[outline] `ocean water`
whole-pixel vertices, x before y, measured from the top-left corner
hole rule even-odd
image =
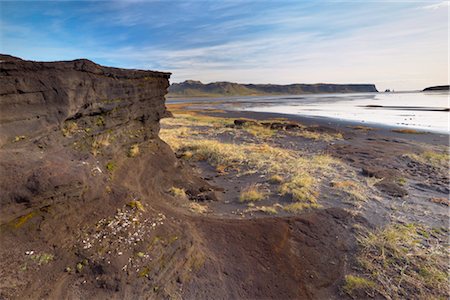
[[[416,93],[376,93],[354,94],[332,94],[272,97],[256,97],[243,101],[243,106],[237,109],[259,112],[268,112],[330,118],[357,122],[363,125],[376,124],[420,129],[433,132],[449,133],[449,94],[437,92],[428,93],[418,92]]]
[[[443,92],[398,92],[394,93],[366,93],[344,94],[324,94],[280,96],[238,97],[220,98],[172,99],[168,100],[169,103],[190,102],[199,102],[204,107],[219,109],[277,113],[324,118],[329,118],[354,122],[369,126],[373,124],[419,129],[432,132],[449,133],[449,111],[450,104],[449,93]]]

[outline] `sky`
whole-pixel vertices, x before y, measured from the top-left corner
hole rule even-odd
[[[449,26],[449,1],[394,1],[382,0],[340,1],[336,0],[322,1],[264,1],[201,1],[197,0],[161,1],[0,1],[0,52],[31,60],[44,61],[67,60],[86,58],[103,65],[126,68],[147,69],[172,72],[171,82],[179,82],[189,79],[205,82],[228,81],[243,83],[270,83],[274,84],[307,83],[374,83],[378,89],[418,90],[428,86],[448,84]]]

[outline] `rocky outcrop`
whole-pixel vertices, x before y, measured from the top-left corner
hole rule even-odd
[[[85,128],[90,127],[95,132],[134,122],[138,125],[143,125],[149,138],[157,133],[158,121],[165,113],[164,96],[169,85],[168,81],[170,73],[134,70],[127,70],[103,67],[85,59],[63,62],[39,62],[25,61],[8,56],[0,56],[0,62],[1,109],[0,122],[2,126],[0,140],[2,145],[12,140],[17,136],[34,136],[63,128],[70,120]],[[94,126],[100,116],[108,116],[102,126]]]
[[[295,95],[304,94],[327,93],[348,93],[371,92],[378,92],[374,84],[325,84],[321,83],[317,84],[295,84],[285,85],[263,84],[241,84],[229,82],[216,82],[204,84],[199,81],[187,80],[187,81],[172,84],[169,88],[169,97],[203,97],[226,96],[240,96],[263,95]]]
[[[0,292],[0,299],[41,298],[109,298],[109,294],[121,289],[129,279],[121,269],[124,263],[116,252],[122,251],[132,257],[137,243],[127,245],[119,233],[136,234],[133,238],[143,242],[155,238],[147,233],[153,227],[142,225],[150,220],[163,220],[163,211],[152,208],[161,204],[167,196],[167,190],[174,185],[185,188],[192,196],[207,189],[202,181],[191,175],[176,158],[169,146],[158,138],[159,120],[167,114],[164,97],[167,92],[170,73],[112,68],[101,66],[85,59],[62,62],[34,62],[4,55],[0,56],[0,191],[0,274],[2,281]],[[111,239],[104,238],[98,248],[85,245],[86,237],[96,232],[102,224],[108,229]],[[80,287],[87,277],[91,287]],[[114,220],[118,222],[113,228],[105,226]],[[168,234],[177,229],[172,226],[167,229]]]

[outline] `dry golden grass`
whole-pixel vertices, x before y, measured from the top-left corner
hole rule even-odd
[[[131,157],[135,157],[139,155],[140,151],[139,146],[138,144],[135,144],[131,146],[128,151],[128,156]]]
[[[280,194],[284,195],[288,194],[291,195],[293,200],[305,203],[317,203],[317,192],[315,191],[316,181],[313,177],[306,173],[301,173],[293,177],[288,181],[281,185],[280,190]]]
[[[395,129],[391,131],[394,132],[404,134],[425,134],[426,132],[416,130],[412,129]]]
[[[407,154],[410,158],[418,162],[431,165],[440,168],[449,168],[450,158],[449,152],[445,151],[440,152],[428,150],[423,152],[419,154]]]
[[[309,139],[316,140],[326,141],[327,142],[335,140],[339,140],[343,139],[343,135],[340,133],[321,133],[312,131],[302,130],[297,130],[299,131],[293,131],[288,133],[295,136],[298,136]]]
[[[253,184],[246,187],[240,192],[239,199],[240,202],[251,202],[260,201],[266,198],[266,196],[267,196],[265,192],[261,190],[259,186],[255,184]]]
[[[169,193],[173,196],[179,198],[187,198],[187,195],[184,189],[175,187],[171,187],[169,190]]]
[[[145,209],[142,203],[138,200],[133,200],[131,201],[126,205],[132,208],[135,208],[141,211],[145,211]]]
[[[108,134],[102,134],[95,136],[93,140],[92,141],[90,152],[95,156],[99,155],[101,152],[102,148],[110,146],[111,142],[110,141],[110,134],[106,133]]]
[[[375,282],[374,282],[370,280],[362,277],[351,275],[346,275],[345,278],[345,283],[343,287],[344,292],[345,292],[351,296],[354,296],[356,292],[357,293],[364,292],[368,295],[373,297],[373,293],[376,285]]]
[[[448,267],[448,251],[445,245],[437,238],[432,236],[432,231],[422,226],[412,224],[406,225],[394,224],[373,232],[367,232],[359,238],[360,250],[358,256],[358,261],[366,272],[366,277],[376,283],[373,287],[376,291],[388,299],[401,299],[408,295],[413,295],[418,299],[431,299],[448,298],[450,291]]]
[[[285,179],[281,176],[276,174],[270,177],[268,181],[271,183],[275,184],[279,184],[283,182],[284,180]]]
[[[189,207],[189,210],[195,213],[202,214],[208,212],[208,207],[206,205],[202,205],[198,203],[194,202],[191,202],[188,207]]]
[[[277,174],[277,176],[272,176],[271,181],[277,183],[283,183],[280,187],[280,194],[290,194],[294,200],[312,204],[316,203],[318,195],[318,189],[320,181],[325,178],[337,178],[341,171],[336,167],[345,167],[340,161],[328,155],[322,154],[308,154],[298,150],[293,150],[276,147],[261,140],[256,142],[228,143],[214,139],[214,133],[224,128],[231,120],[218,118],[213,118],[215,122],[209,121],[210,117],[186,115],[176,115],[175,119],[166,120],[160,134],[161,138],[169,144],[180,156],[195,160],[201,160],[206,161],[213,166],[220,172],[235,170],[242,174],[249,174],[257,172],[264,174]],[[193,133],[189,130],[201,125],[210,127],[207,131]],[[216,128],[214,124],[220,124]]]
[[[277,131],[261,125],[257,124],[249,124],[251,125],[246,125],[241,128],[255,137],[267,138],[271,137],[276,134]]]
[[[79,130],[78,125],[76,122],[70,121],[66,121],[68,122],[65,122],[63,127],[62,130],[63,136],[67,137],[72,135],[78,131]]]
[[[347,198],[346,200],[354,201],[366,201],[367,199],[367,189],[361,184],[355,181],[349,180],[345,180],[343,181],[333,181],[330,185],[334,188],[342,191],[346,194]]]

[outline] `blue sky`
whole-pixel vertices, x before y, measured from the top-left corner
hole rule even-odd
[[[231,81],[245,83],[274,83],[283,84],[299,82],[306,83],[326,82],[341,83],[375,83],[379,89],[392,88],[399,90],[421,89],[425,86],[448,83],[448,1],[442,1],[261,1],[132,1],[0,1],[0,52],[28,59],[45,61],[87,58],[100,64],[119,67],[172,71],[172,83],[194,78],[203,82],[220,81]]]

